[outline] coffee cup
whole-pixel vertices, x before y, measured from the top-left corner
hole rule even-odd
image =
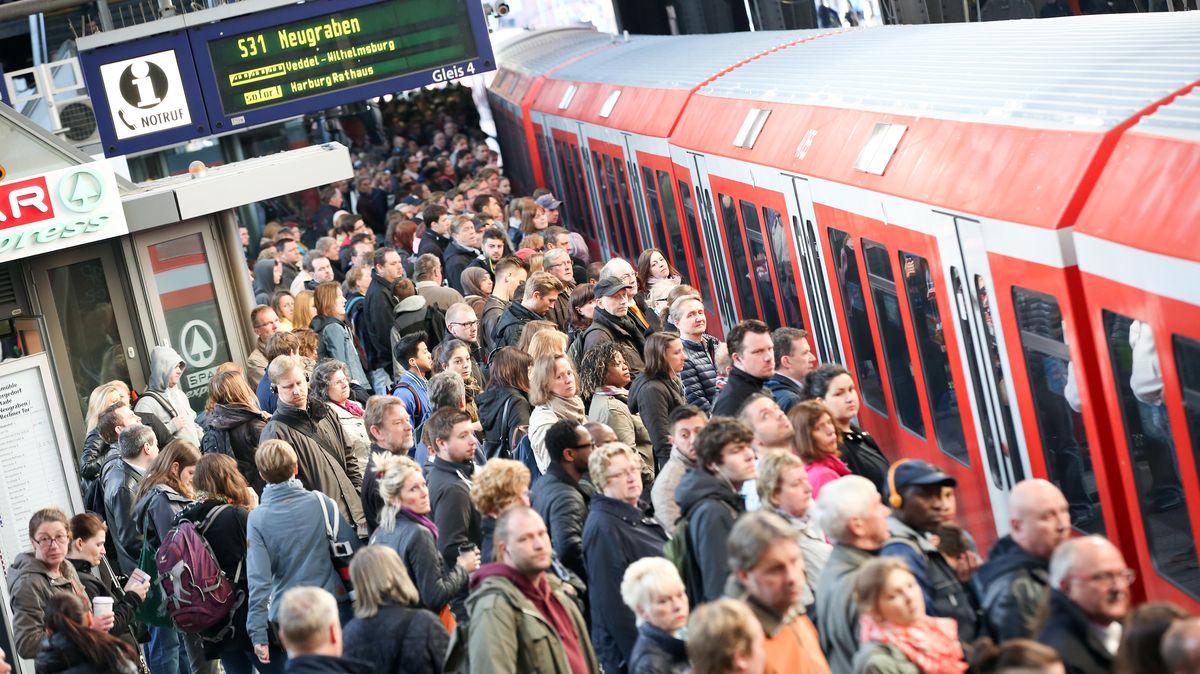
[[[102,596],[96,596],[92,601],[93,615],[97,617],[114,613],[113,612],[114,599],[112,597]]]

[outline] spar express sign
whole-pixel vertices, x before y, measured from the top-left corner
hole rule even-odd
[[[0,264],[27,257],[117,236],[128,233],[115,175],[107,162],[94,162],[23,179],[0,182]]]

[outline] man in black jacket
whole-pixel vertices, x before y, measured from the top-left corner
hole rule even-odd
[[[395,319],[394,311],[397,301],[392,291],[396,281],[403,276],[403,268],[400,256],[393,248],[383,247],[375,251],[371,283],[365,296],[362,317],[366,322],[365,328],[366,342],[364,346],[368,359],[368,368],[373,388],[377,394],[385,394],[394,377],[392,367],[391,330]]]
[[[1036,639],[1054,649],[1062,659],[1068,674],[1107,674],[1110,670],[1122,635],[1122,623],[1130,608],[1129,589],[1135,573],[1128,568],[1120,551],[1104,537],[1094,535],[1064,541],[1055,551],[1049,563],[1049,580],[1052,587],[1049,614]]]
[[[562,283],[548,272],[535,272],[529,276],[525,284],[524,297],[520,303],[512,302],[499,319],[492,334],[491,347],[494,350],[504,346],[514,346],[518,344],[525,324],[533,320],[545,320],[548,313],[555,304],[562,289]]]
[[[531,505],[547,524],[556,555],[563,564],[586,581],[587,576],[583,558],[582,533],[590,499],[595,492],[594,487],[584,479],[593,444],[591,437],[585,427],[569,420],[559,420],[548,429],[545,439],[545,444],[551,460],[548,470],[536,483],[530,494]]]
[[[298,244],[295,239],[285,237],[278,239],[275,243],[275,247],[278,253],[278,258],[282,264],[282,274],[277,287],[281,289],[289,289],[296,276],[300,273],[302,257]]]
[[[776,328],[772,334],[775,362],[774,376],[766,383],[780,408],[786,413],[796,404],[810,398],[807,394],[804,383],[806,375],[816,366],[816,357],[809,346],[806,330],[789,327]]]
[[[107,462],[101,476],[104,492],[104,502],[107,524],[116,540],[119,564],[124,575],[129,575],[137,565],[142,545],[142,533],[132,514],[134,495],[146,469],[158,454],[159,450],[153,431],[145,425],[132,425],[124,428],[117,441],[121,459]]]
[[[422,219],[426,227],[425,232],[420,241],[420,245],[417,252],[418,256],[428,254],[435,255],[440,261],[444,256],[445,250],[451,242],[450,236],[451,217],[445,207],[434,204],[425,208],[422,214]]]
[[[481,517],[470,498],[471,479],[475,466],[473,460],[478,444],[470,417],[462,410],[446,407],[434,412],[425,423],[423,433],[433,445],[429,448],[436,453],[427,477],[433,521],[438,530],[438,546],[447,567],[457,562],[461,546],[468,544],[479,546],[483,540]],[[459,622],[467,623],[468,617],[465,606],[466,588],[451,603],[451,608]]]
[[[727,337],[728,350],[734,365],[726,384],[713,402],[712,415],[735,416],[742,403],[752,393],[761,391],[769,396],[771,392],[765,385],[775,372],[774,346],[770,330],[762,321],[751,319],[737,323]]]
[[[999,641],[1017,638],[1032,638],[1036,631],[1038,613],[1049,592],[1048,562],[1055,550],[1070,534],[1071,526],[1068,504],[1062,492],[1050,482],[1040,479],[1029,479],[1015,485],[1010,495],[1011,533],[998,540],[988,553],[988,560],[978,568],[973,578],[993,638]]]
[[[743,498],[739,493],[744,483],[757,478],[756,457],[752,448],[753,432],[740,422],[729,418],[713,418],[697,437],[695,448],[698,465],[685,473],[676,491],[676,499],[688,524],[689,563],[683,578],[693,605],[718,599],[723,596],[729,573],[727,539],[734,522],[745,510]]]
[[[332,595],[322,588],[301,586],[290,589],[283,594],[279,605],[277,622],[280,639],[288,653],[287,672],[298,674],[334,673],[363,674],[374,671],[374,667],[369,663],[342,657],[344,645],[338,606]]]
[[[473,219],[469,216],[457,216],[453,221],[451,228],[452,242],[445,248],[442,260],[445,280],[449,286],[461,294],[464,292],[461,280],[462,271],[474,263],[482,261],[484,256],[479,249],[481,236],[476,230]]]
[[[403,401],[397,397],[389,395],[376,395],[368,399],[363,420],[372,440],[369,457],[362,484],[362,504],[369,534],[373,534],[378,525],[378,515],[383,506],[383,500],[378,491],[378,482],[375,472],[375,454],[388,453],[399,455],[408,455],[414,444],[413,427]]]

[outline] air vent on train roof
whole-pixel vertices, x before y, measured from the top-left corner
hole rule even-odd
[[[748,149],[752,149],[765,124],[770,113],[769,109],[750,108],[733,141],[733,146]]]
[[[879,175],[883,174],[896,150],[900,141],[907,129],[905,125],[877,123],[854,164],[854,169],[863,172]]]
[[[621,94],[621,90],[613,90],[606,99],[599,112],[599,116],[603,118],[608,118],[611,114]]]
[[[577,89],[576,85],[569,85],[558,105],[558,110],[564,110],[568,108],[572,101],[576,93]]]

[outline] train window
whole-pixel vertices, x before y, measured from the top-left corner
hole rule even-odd
[[[830,243],[850,341],[852,355],[858,380],[857,384],[862,394],[865,404],[881,415],[887,416],[886,405],[873,337],[865,305],[865,301],[853,239],[847,233],[833,228],[829,228]]]
[[[921,437],[925,438],[925,427],[908,345],[888,251],[882,244],[862,239],[864,257],[880,335],[897,415],[903,427]]]
[[[978,273],[974,277],[977,302],[984,320],[984,328],[986,332],[986,344],[989,360],[1000,399],[999,403],[1004,435],[1002,442],[1005,459],[1010,462],[1015,482],[1024,479],[1023,468],[1019,457],[1010,450],[1017,436],[1009,402],[1005,376],[997,338],[994,314],[990,302],[990,295],[986,281]]]
[[[1200,469],[1200,341],[1176,335],[1173,340],[1178,372],[1183,394],[1183,402],[1196,466]]]
[[[1063,320],[1058,302],[1052,296],[1014,286],[1013,296],[1021,342],[1049,479],[1061,489],[1068,501],[1073,526],[1089,533],[1102,533],[1103,519],[1098,515],[1096,483],[1089,444],[1079,407],[1074,371],[1064,336]]]
[[[669,240],[666,234],[660,205],[658,189],[651,168],[642,166],[643,186],[646,195],[650,219],[654,226],[653,235],[658,238],[651,247],[657,247],[664,251],[668,249]],[[670,259],[668,252],[668,260]]]
[[[595,181],[598,191],[598,207],[602,218],[608,226],[610,244],[614,255],[624,255],[624,246],[619,231],[618,225],[612,212],[612,199],[609,193],[609,187],[606,179],[607,173],[603,160],[603,155],[598,152],[593,152],[592,157],[595,168]]]
[[[699,285],[709,277],[706,261],[706,254],[702,247],[699,236],[700,226],[697,218],[696,207],[689,184],[681,180],[678,182],[685,219],[685,229],[687,233],[692,253],[691,259],[695,266],[697,288],[702,294],[706,311],[712,316],[716,311],[711,292],[704,292],[704,288]]]
[[[566,180],[573,185],[575,195],[577,218],[582,224],[586,232],[594,239],[599,239],[599,229],[593,221],[592,213],[589,209],[586,184],[586,173],[581,163],[581,159],[578,147],[572,144],[565,146],[566,151],[564,155],[567,161],[568,172]]]
[[[750,276],[753,272],[748,259],[742,239],[738,233],[740,229],[737,211],[732,198],[726,195],[718,193],[722,219],[730,251],[730,271],[737,288],[737,303],[740,308],[740,319],[759,317],[759,313],[755,304],[754,288]]]
[[[613,163],[619,185],[619,189],[617,203],[623,212],[623,216],[630,240],[630,258],[636,260],[636,255],[644,246],[638,244],[639,239],[637,234],[638,224],[631,208],[629,183],[626,178],[625,170],[620,161],[614,159]]]
[[[743,200],[739,200],[746,239],[748,245],[754,280],[758,295],[762,319],[773,329],[781,326],[778,303],[774,294],[771,267],[767,255],[756,204]]]
[[[789,327],[805,328],[800,308],[799,290],[795,278],[789,241],[792,237],[779,212],[769,207],[763,207],[762,211],[766,229],[766,234],[775,265],[775,276],[781,297],[780,311],[784,322]]]
[[[1195,598],[1200,598],[1200,565],[1182,486],[1171,427],[1162,397],[1162,377],[1153,335],[1149,324],[1106,310],[1103,314],[1103,322],[1129,453],[1129,462],[1133,475],[1150,555],[1158,573]]]
[[[901,251],[899,257],[922,370],[924,374],[934,432],[941,451],[964,465],[970,465],[956,391],[947,355],[944,328],[937,302],[936,287],[926,259],[917,255]]]
[[[805,219],[804,223],[808,237],[811,259],[805,260],[801,267],[805,282],[804,286],[809,299],[809,307],[815,316],[819,314],[821,319],[816,322],[825,322],[827,339],[815,340],[820,362],[841,362],[840,348],[836,341],[834,322],[832,315],[832,305],[825,285],[820,274],[819,240],[811,219]],[[794,225],[799,226],[797,219],[793,218]]]
[[[664,211],[667,237],[665,244],[669,249],[675,265],[682,277],[681,282],[691,284],[688,262],[680,229],[679,216],[672,188],[670,176],[664,171],[658,170],[656,174]]]
[[[599,153],[603,161],[605,180],[607,186],[606,197],[613,228],[621,243],[621,251],[624,256],[630,256],[632,248],[629,244],[629,232],[619,205],[620,198],[612,159],[607,154]]]
[[[977,422],[982,431],[984,438],[983,451],[988,458],[986,462],[990,469],[990,475],[994,485],[998,488],[1005,489],[1002,468],[1002,456],[1008,451],[1007,446],[997,442],[991,419],[991,414],[980,369],[975,356],[976,351],[972,328],[965,309],[961,309],[958,319],[958,335],[963,339],[965,350],[967,354],[966,363],[975,398],[978,403],[976,410],[978,414]],[[952,291],[959,306],[965,307],[967,300],[965,284],[960,276],[957,268],[952,266],[950,270],[951,275]]]

